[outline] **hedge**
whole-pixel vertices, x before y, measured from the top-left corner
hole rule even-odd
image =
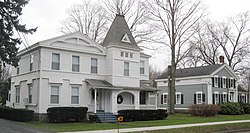
[[[221,103],[219,104],[220,108],[221,109],[219,113],[225,115],[239,115],[244,113],[244,109],[243,108],[240,104],[241,103],[228,102],[224,102],[226,103]]]
[[[86,114],[88,109],[87,107],[50,107],[52,108],[48,108],[47,111],[48,121],[51,122],[65,122],[78,121],[82,121],[86,118]]]
[[[248,103],[240,103],[242,108],[243,108],[245,114],[250,114],[250,104]]]
[[[31,121],[33,119],[34,111],[25,109],[20,109],[12,108],[4,106],[0,106],[0,118],[7,119],[11,120],[24,122]]]
[[[166,118],[168,116],[167,111],[168,110],[159,109],[157,110],[119,110],[118,113],[119,116],[123,116],[123,121],[136,121],[153,120],[160,120]]]
[[[195,104],[191,106],[189,112],[190,110],[190,114],[193,116],[203,116],[207,117],[212,116],[216,116],[220,110],[219,106],[218,105],[210,104]]]

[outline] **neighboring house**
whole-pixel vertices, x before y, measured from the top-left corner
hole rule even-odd
[[[85,35],[79,32],[69,34],[57,37],[47,40],[39,42],[19,52],[18,56],[20,57],[19,67],[13,70],[14,74],[12,75],[10,97],[7,105],[16,108],[25,108],[33,110],[40,116],[44,115],[49,107],[66,106],[76,107],[81,106],[88,107],[88,111],[94,113],[98,110],[115,113],[119,110],[126,109],[157,109],[157,97],[156,88],[150,87],[147,81],[149,78],[149,60],[150,56],[142,53],[135,41],[123,16],[117,15],[114,20],[108,32],[104,41],[101,45],[93,41]]]
[[[175,104],[176,102],[175,109],[185,109],[189,108],[193,104],[200,104],[204,103],[211,104],[216,104],[229,101],[233,102],[237,102],[238,98],[238,91],[236,86],[238,86],[238,77],[230,67],[226,64],[219,64],[215,65],[210,65],[206,66],[196,67],[181,69],[176,69],[176,87]],[[157,84],[157,88],[160,90],[158,100],[158,107],[166,108],[168,104],[169,93],[168,80],[168,72],[165,72],[156,80]]]
[[[240,84],[238,87],[238,102],[244,103],[248,103],[248,90],[244,89]]]

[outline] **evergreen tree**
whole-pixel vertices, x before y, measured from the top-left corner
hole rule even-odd
[[[14,35],[14,29],[18,32],[24,33],[26,34],[31,33],[31,34],[36,31],[36,28],[32,29],[26,29],[26,25],[22,25],[19,20],[21,15],[22,15],[22,9],[27,3],[28,5],[28,0],[0,0],[0,62],[9,64],[14,66],[18,66],[18,63],[19,59],[17,55],[18,50],[17,45],[21,43],[21,39],[19,38],[15,38]]]

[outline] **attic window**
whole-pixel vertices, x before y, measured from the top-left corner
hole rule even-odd
[[[121,40],[121,42],[131,43],[127,34],[124,34],[124,35]]]

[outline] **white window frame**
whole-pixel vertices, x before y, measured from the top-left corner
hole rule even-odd
[[[163,104],[168,104],[168,93],[164,93],[162,94],[163,96]],[[166,97],[165,98],[165,96],[166,96]]]
[[[60,70],[60,55],[59,53],[52,53],[52,59],[51,64],[52,62],[51,69],[54,70]],[[58,56],[58,58],[59,60],[52,60],[54,59],[53,56]],[[58,65],[58,68],[55,67]]]
[[[124,62],[124,76],[129,76],[130,75],[129,72],[129,62]]]
[[[123,56],[125,55],[123,51],[121,51],[121,57],[125,57]]]
[[[227,94],[228,93],[224,92],[222,94],[222,102],[227,102]]]
[[[15,103],[20,103],[20,86],[16,86],[15,89],[16,87],[16,96]]]
[[[234,101],[234,92],[229,92],[228,96],[229,94],[229,101],[232,102]]]
[[[141,60],[140,61],[140,73],[141,75],[145,74],[145,61]]]
[[[226,77],[222,77],[222,88],[226,88]]]
[[[32,92],[33,88],[32,84],[28,84],[28,102],[30,105],[33,101],[32,100]]]
[[[72,55],[72,72],[80,72],[80,56]],[[74,62],[74,58],[77,58],[79,60],[76,62]]]
[[[203,97],[202,96],[202,92],[200,91],[198,92],[196,92],[196,104],[202,104],[203,103],[202,99]],[[199,96],[200,94],[200,98]],[[200,102],[199,103],[199,101],[200,101]]]
[[[181,104],[181,92],[176,92],[176,104]],[[179,96],[179,97],[178,98],[178,96]]]
[[[33,54],[30,54],[29,58],[30,56],[30,71],[33,71],[33,68],[34,56]]]
[[[93,74],[97,74],[98,72],[98,58],[91,58],[91,73]],[[94,63],[94,61],[95,61],[95,62]]]
[[[230,77],[230,81],[229,88],[233,88],[234,86],[234,81],[232,77]]]
[[[219,103],[219,92],[214,92],[214,103],[217,104]]]
[[[57,84],[51,84],[50,87],[50,104],[57,105],[60,103],[60,89],[61,85]],[[52,94],[52,88],[53,86],[58,87],[58,94]],[[52,103],[52,96],[58,96],[58,102],[56,103]]]
[[[216,74],[214,77],[214,87],[218,87],[218,82],[219,84],[218,80],[219,82],[219,78]]]
[[[77,105],[80,104],[80,86],[71,86],[71,104]],[[77,97],[77,101],[78,99],[77,103],[72,103],[73,97]],[[76,89],[77,88],[78,90],[77,94],[73,94],[73,89]]]

